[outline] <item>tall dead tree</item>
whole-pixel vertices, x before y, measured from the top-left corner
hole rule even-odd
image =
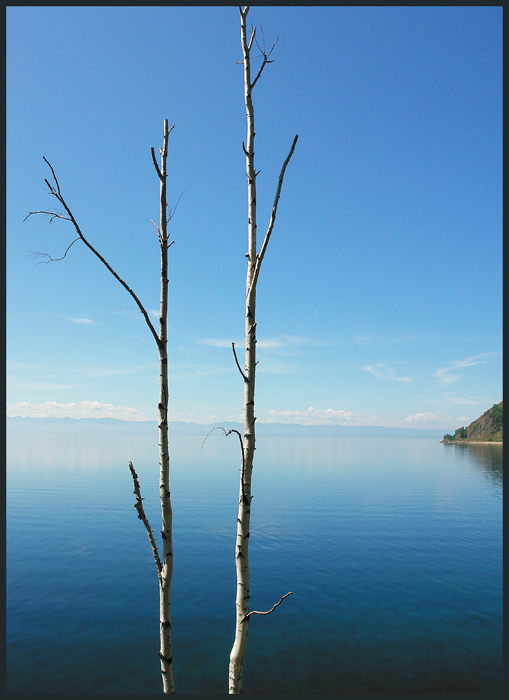
[[[135,507],[147,530],[156,566],[159,583],[160,611],[160,648],[159,653],[163,686],[163,693],[175,693],[173,677],[171,633],[170,595],[173,568],[172,525],[172,512],[169,485],[168,406],[169,397],[168,388],[167,333],[168,290],[168,249],[173,242],[169,242],[167,226],[175,210],[168,212],[166,188],[168,143],[169,135],[174,126],[168,129],[168,120],[164,120],[163,148],[159,148],[161,159],[159,167],[153,147],[151,151],[153,163],[160,182],[160,219],[159,226],[152,221],[157,230],[160,249],[161,268],[160,273],[160,297],[159,332],[156,331],[145,308],[135,293],[88,241],[85,237],[64,198],[53,168],[44,157],[53,174],[54,186],[46,179],[51,195],[55,197],[66,213],[45,211],[30,212],[26,218],[35,214],[45,214],[50,216],[50,222],[54,219],[61,219],[72,223],[78,235],[61,258],[53,259],[48,254],[34,253],[35,257],[49,258],[39,261],[48,263],[64,259],[73,244],[80,240],[92,251],[133,298],[141,312],[157,345],[159,360],[159,387],[158,420],[160,477],[159,484],[162,521],[162,559],[160,558],[153,534],[144,512],[138,478],[131,461],[129,465],[134,483],[136,499]]]
[[[247,139],[243,147],[246,160],[246,170],[248,186],[248,241],[245,320],[245,367],[242,371],[232,342],[232,347],[236,362],[244,382],[244,430],[242,464],[240,474],[239,500],[235,556],[237,585],[236,592],[236,628],[234,644],[230,655],[229,676],[229,694],[242,694],[242,669],[246,649],[250,616],[256,614],[269,614],[289,593],[284,596],[266,613],[255,611],[249,612],[249,564],[248,547],[250,531],[251,484],[255,446],[255,405],[256,335],[256,290],[260,269],[274,226],[285,171],[294,151],[299,136],[295,137],[288,155],[282,166],[266,234],[259,253],[257,253],[257,217],[256,180],[254,142],[255,136],[252,92],[266,65],[272,62],[269,58],[275,45],[268,53],[256,43],[264,58],[256,76],[252,81],[250,57],[256,35],[256,28],[252,29],[249,42],[246,33],[246,18],[250,9],[239,7],[241,26],[241,41],[243,53],[245,100],[247,123]]]

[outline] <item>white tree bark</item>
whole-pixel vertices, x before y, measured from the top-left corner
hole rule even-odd
[[[163,149],[160,148],[161,164],[159,168],[155,156],[154,149],[151,149],[153,162],[160,181],[160,226],[155,225],[158,232],[161,259],[159,333],[155,329],[144,306],[133,291],[89,242],[84,236],[64,198],[54,171],[49,162],[44,158],[51,170],[56,185],[45,180],[51,192],[64,208],[65,213],[44,211],[30,212],[27,217],[34,214],[41,213],[50,216],[50,221],[56,218],[72,222],[78,236],[70,245],[61,258],[54,259],[45,253],[33,253],[34,257],[48,257],[47,263],[64,259],[74,243],[80,240],[95,254],[132,297],[138,306],[155,340],[158,349],[160,386],[158,409],[159,457],[160,469],[160,496],[162,520],[162,560],[160,559],[152,531],[144,513],[137,475],[131,462],[129,464],[134,483],[137,500],[135,506],[147,530],[156,565],[159,582],[160,604],[160,648],[159,653],[164,693],[175,693],[172,661],[170,593],[173,569],[172,528],[172,513],[169,483],[168,408],[169,395],[168,388],[167,339],[168,283],[168,249],[172,243],[168,243],[167,225],[168,221],[166,195],[168,141],[169,135],[174,126],[168,129],[168,120],[164,120]]]
[[[164,693],[175,693],[173,676],[172,661],[170,595],[173,567],[172,528],[172,514],[169,479],[168,408],[169,395],[168,390],[167,331],[168,290],[168,250],[166,189],[168,141],[168,120],[164,120],[164,136],[160,170],[158,170],[154,152],[152,148],[153,161],[160,179],[160,225],[158,230],[161,256],[159,338],[158,348],[159,354],[160,393],[158,407],[159,452],[160,466],[160,498],[161,504],[163,551],[161,576],[159,578],[160,600],[160,641],[161,647],[159,652]]]
[[[262,51],[263,61],[255,80],[251,81],[250,53],[256,33],[255,27],[248,42],[246,31],[246,18],[250,7],[239,8],[241,24],[241,42],[244,59],[244,81],[247,124],[247,136],[244,148],[248,186],[248,239],[245,326],[245,368],[242,374],[244,381],[244,432],[242,465],[240,478],[239,501],[235,554],[237,586],[236,591],[236,626],[234,642],[230,656],[229,673],[229,694],[242,694],[242,671],[247,643],[249,620],[252,614],[269,614],[249,611],[249,555],[248,548],[250,532],[251,484],[255,443],[255,400],[256,344],[256,287],[260,268],[274,224],[285,170],[294,150],[298,136],[294,139],[290,152],[282,168],[269,224],[261,250],[257,256],[257,231],[256,174],[254,159],[254,112],[252,100],[252,91],[268,60],[271,52]]]

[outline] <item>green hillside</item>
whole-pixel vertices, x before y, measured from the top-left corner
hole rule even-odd
[[[503,400],[500,403],[496,404],[477,419],[470,424],[467,428],[463,427],[456,430],[454,436],[449,434],[444,435],[443,442],[461,442],[472,441],[503,442]]]

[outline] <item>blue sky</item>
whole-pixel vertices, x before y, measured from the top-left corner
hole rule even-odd
[[[259,238],[263,240],[281,166],[296,133],[300,138],[285,177],[276,226],[260,273],[257,295],[258,361],[256,412],[259,421],[454,429],[471,421],[502,398],[502,8],[491,7],[324,7],[254,7],[248,17],[269,46],[279,36],[273,59],[254,89]],[[169,333],[170,419],[208,423],[242,419],[243,384],[231,354],[232,340],[242,349],[247,241],[247,199],[244,156],[245,124],[239,17],[236,7],[13,7],[7,8],[7,303],[8,415],[95,417],[109,416],[131,420],[155,419],[158,394],[157,350],[135,302],[82,243],[75,244],[63,262],[37,265],[26,254],[38,250],[59,258],[75,236],[69,224],[34,216],[22,223],[28,212],[54,206],[44,181],[50,174],[42,156],[53,164],[65,197],[86,236],[132,288],[151,312],[159,308],[159,256],[157,234],[150,220],[158,217],[158,183],[149,152],[161,144],[163,119],[176,124],[169,141],[169,205],[182,198],[171,224]]]

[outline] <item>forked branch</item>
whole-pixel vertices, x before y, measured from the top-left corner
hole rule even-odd
[[[263,57],[263,61],[261,66],[255,79],[251,84],[250,89],[252,91],[256,83],[260,77],[264,68],[265,68],[265,64],[275,62],[268,60],[277,43],[280,37],[277,37],[270,51],[267,54],[264,47],[263,51],[259,45],[257,40],[255,40],[258,47]],[[252,40],[250,40],[249,51],[252,44]],[[252,39],[254,37],[254,33],[253,35]]]
[[[268,53],[265,49],[265,43],[263,39],[263,50],[256,39],[256,27],[253,27],[249,43],[247,43],[245,31],[246,27],[245,21],[249,10],[249,5],[243,8],[239,6],[238,8],[241,16],[242,36],[242,42],[244,54],[244,60],[248,59],[254,40],[263,58],[262,64],[254,80],[246,86],[250,94],[261,75],[267,63],[271,63],[275,61],[269,59],[280,37],[277,37],[272,47]]]

